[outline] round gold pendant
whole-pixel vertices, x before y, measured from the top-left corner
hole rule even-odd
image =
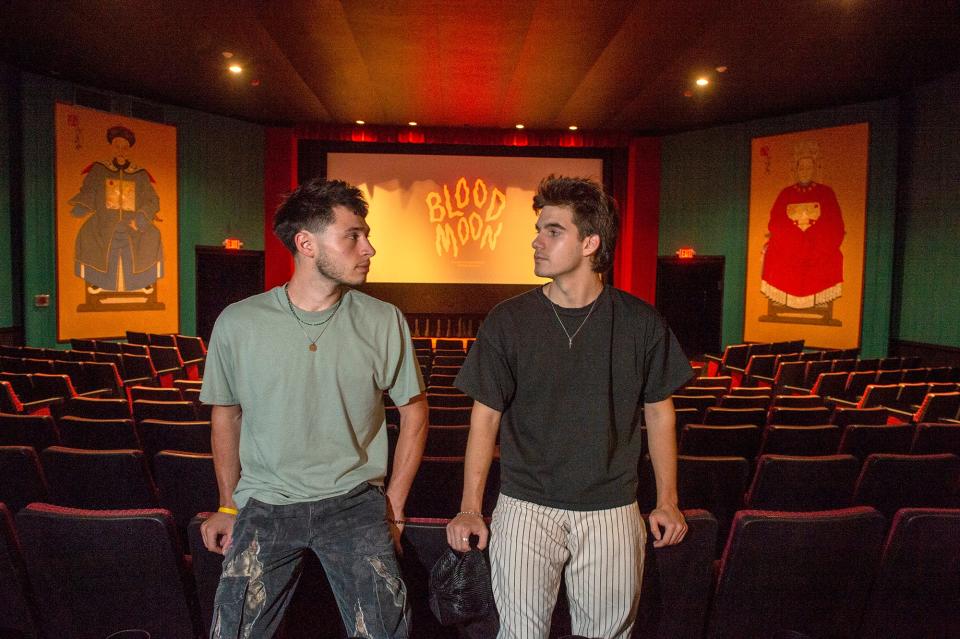
[[[317,350],[317,346],[315,343],[311,343],[308,348],[309,348],[309,351],[314,352],[318,351]]]

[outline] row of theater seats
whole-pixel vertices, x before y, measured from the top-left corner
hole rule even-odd
[[[56,362],[57,367],[70,366],[70,373],[48,373],[0,372],[0,411],[18,413],[63,413],[64,405],[81,398],[90,399],[124,398],[132,402],[135,396],[146,399],[187,400],[198,402],[200,380],[182,370],[158,375],[147,357],[143,357],[143,376],[124,380],[118,373],[114,364],[101,362]],[[139,356],[123,355],[127,358],[139,358]],[[155,391],[148,390],[157,387]]]
[[[206,354],[206,346],[200,337],[170,336],[170,343],[148,345],[144,344],[110,342],[91,340],[74,340],[74,342],[90,342],[74,344],[73,350],[65,350],[31,347],[0,346],[0,369],[11,372],[40,373],[61,372],[56,368],[65,369],[66,374],[70,372],[68,362],[89,362],[112,363],[123,380],[142,379],[151,375],[200,378]],[[143,358],[147,358],[151,367],[145,367]]]
[[[677,546],[655,549],[648,535],[641,602],[633,638],[725,638],[766,639],[790,631],[810,637],[950,637],[960,621],[960,570],[960,509],[902,509],[890,520],[868,506],[808,513],[743,510],[736,514],[719,563],[713,560],[718,537],[717,520],[702,510],[684,511],[690,529],[684,542]],[[155,637],[192,638],[208,633],[222,557],[204,550],[198,532],[204,513],[190,522],[188,537],[192,559],[187,561],[168,512],[163,510],[89,511],[34,504],[20,511],[13,522],[6,508],[0,507],[2,593],[6,628],[32,637],[39,627],[46,637],[102,638],[120,629],[141,628]],[[429,569],[446,549],[445,519],[409,519],[400,559],[412,612],[413,636],[443,639],[466,636],[438,624],[427,607]],[[281,637],[346,637],[332,593],[315,558],[308,556]],[[565,596],[560,595],[549,637],[567,635],[570,625]],[[492,636],[490,626],[473,627],[473,636]]]
[[[909,366],[894,366],[880,369],[876,360],[849,360],[811,361],[793,360],[776,362],[777,357],[769,365],[769,374],[764,366],[762,372],[748,373],[742,376],[742,384],[764,384],[778,388],[789,387],[812,388],[822,373],[859,373],[854,379],[863,380],[867,383],[887,384],[892,383],[936,382],[958,381],[958,371],[956,367],[941,366],[935,367]],[[752,359],[747,371],[761,369]]]
[[[844,427],[835,425],[793,426],[772,425],[761,428],[751,424],[719,426],[685,424],[679,435],[678,454],[700,456],[737,456],[752,459],[765,454],[808,456],[849,454],[862,459],[872,453],[927,454],[945,452],[960,454],[960,424],[930,423],[881,425],[873,424],[854,424]]]
[[[762,455],[753,463],[745,457],[729,456],[678,456],[678,492],[681,509],[700,508],[710,511],[719,521],[723,532],[737,510],[746,508],[789,511],[810,511],[868,505],[889,516],[903,507],[960,507],[960,457],[952,454],[906,455],[873,453],[861,460],[851,455],[802,456]],[[642,511],[647,512],[656,505],[654,473],[648,456],[640,462],[638,502]]]
[[[210,421],[195,418],[172,420],[151,414],[147,409],[152,405],[167,405],[167,403],[138,402],[136,410],[144,409],[139,419],[120,418],[84,417],[65,415],[55,420],[51,415],[23,415],[0,413],[0,445],[25,445],[39,451],[50,446],[59,445],[90,450],[137,449],[153,453],[164,449],[183,450],[193,452],[210,452]],[[192,403],[182,402],[183,407],[192,410]]]
[[[696,408],[702,411],[709,407],[732,408],[751,408],[778,407],[801,408],[865,409],[882,408],[888,410],[892,421],[912,421],[916,422],[957,419],[960,408],[960,384],[953,382],[874,384],[857,376],[873,372],[821,373],[812,389],[788,386],[778,387],[761,386],[751,387],[731,387],[734,378],[726,376],[696,378],[675,393],[674,402],[676,408]]]

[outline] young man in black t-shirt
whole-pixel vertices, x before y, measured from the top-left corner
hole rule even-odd
[[[533,242],[535,273],[552,282],[499,304],[488,316],[455,384],[474,399],[461,510],[447,528],[448,543],[456,550],[467,551],[471,534],[479,537],[479,548],[485,548],[489,537],[494,594],[501,620],[500,638],[546,638],[562,574],[567,584],[573,633],[589,637],[628,638],[635,620],[642,573],[645,530],[636,501],[638,461],[642,450],[641,413],[647,425],[647,439],[657,482],[658,505],[648,516],[657,547],[681,542],[687,530],[677,500],[675,418],[670,394],[692,376],[690,366],[671,331],[651,305],[601,282],[599,274],[611,268],[619,221],[614,203],[594,181],[550,176],[541,183],[534,199],[537,235]],[[501,491],[489,533],[480,512],[483,489],[500,431]]]

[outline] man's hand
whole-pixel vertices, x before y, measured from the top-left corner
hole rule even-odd
[[[463,513],[457,515],[448,525],[446,531],[448,543],[452,549],[462,552],[470,551],[469,537],[474,534],[480,538],[476,548],[483,550],[487,546],[489,535],[488,529],[482,517],[476,514],[468,513]]]
[[[227,513],[218,512],[213,514],[205,521],[201,525],[201,534],[205,546],[209,551],[224,555],[232,543],[232,532],[236,517]]]
[[[687,526],[684,518],[677,505],[669,505],[659,506],[652,511],[649,516],[649,525],[655,540],[653,546],[657,548],[676,544],[682,541],[687,531]]]
[[[388,523],[392,540],[397,556],[402,556],[403,553],[401,543],[401,539],[405,523],[394,523],[398,520],[390,520]]]

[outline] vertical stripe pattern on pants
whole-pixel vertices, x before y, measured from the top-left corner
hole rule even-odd
[[[501,628],[497,639],[546,639],[561,580],[564,577],[570,603],[571,625],[574,633],[588,637],[625,639],[629,637],[638,608],[646,531],[636,504],[595,511],[578,511],[553,508],[519,500],[501,494],[494,512],[491,528],[490,553],[494,596],[501,619]]]

